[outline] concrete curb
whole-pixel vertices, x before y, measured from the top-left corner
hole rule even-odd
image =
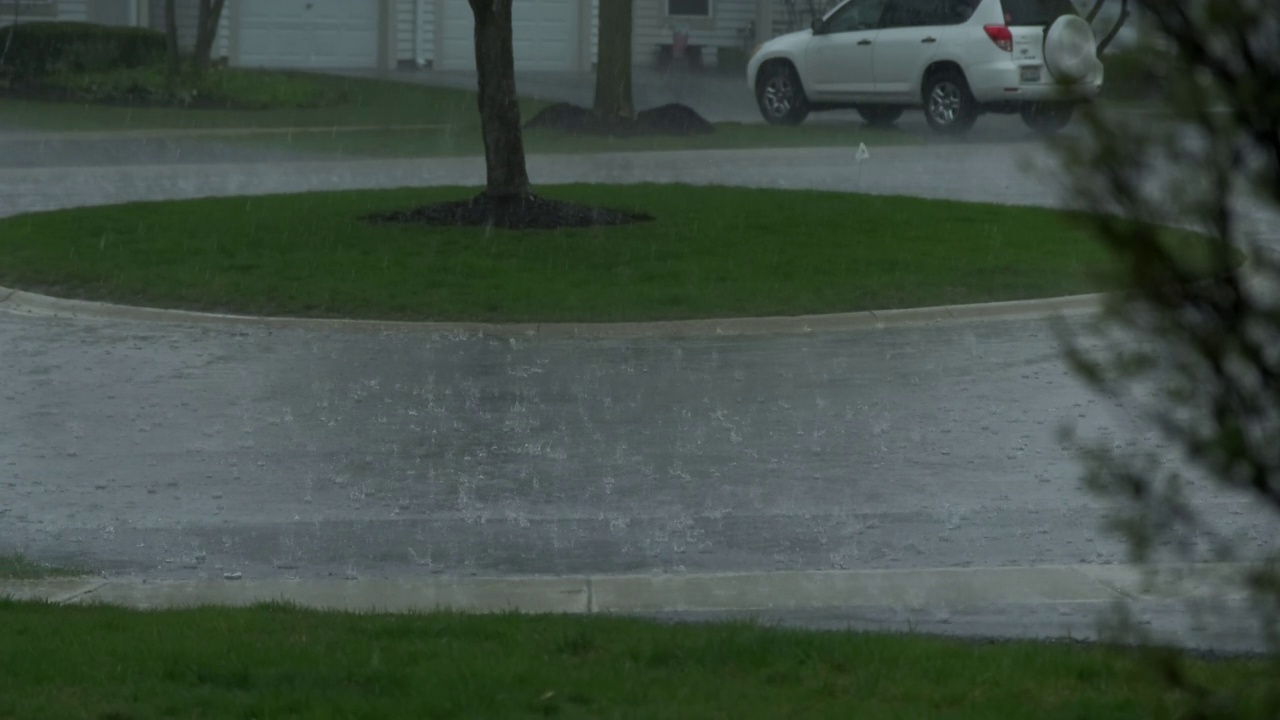
[[[1168,600],[1217,593],[1241,576],[1245,565],[1209,564],[1162,567],[1169,577],[1181,578],[1148,587],[1140,567],[1095,565],[894,570],[764,572],[722,574],[472,578],[438,578],[387,580],[213,580],[142,582],[128,580],[74,579],[0,582],[0,597],[68,604],[103,604],[141,609],[159,609],[204,606],[243,606],[275,601],[312,608],[365,612],[453,611],[588,614],[634,614],[664,612],[726,612],[871,607],[896,607],[914,610],[936,608],[954,609],[995,604],[1104,603],[1127,600]]]
[[[51,578],[47,579],[22,581],[0,581],[0,598],[7,598],[20,601],[41,601],[62,604],[72,603],[82,597],[107,585],[109,581],[92,578]]]
[[[505,337],[591,338],[662,338],[799,334],[885,328],[917,324],[934,324],[963,321],[1016,319],[1098,311],[1107,294],[1094,294],[1041,299],[960,305],[817,315],[644,322],[596,323],[523,323],[501,324],[455,322],[418,322],[249,316],[126,306],[100,302],[65,299],[0,287],[0,312],[36,317],[182,323],[229,323],[308,328],[326,330],[419,331]]]

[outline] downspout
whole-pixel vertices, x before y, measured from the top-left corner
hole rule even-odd
[[[757,0],[755,11],[755,37],[752,44],[753,47],[771,39],[773,35],[773,14],[774,10],[772,0]],[[749,53],[752,48],[746,48]]]
[[[426,0],[415,0],[414,9],[413,34],[413,58],[418,68],[423,68],[425,64],[422,27],[425,14],[425,4]]]

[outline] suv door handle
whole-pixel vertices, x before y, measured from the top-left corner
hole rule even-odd
[[[922,39],[921,42],[927,44],[936,43],[937,39],[931,36]]]
[[[865,46],[873,44],[872,43],[872,41],[868,39],[863,39],[858,42],[857,45],[861,46]]]

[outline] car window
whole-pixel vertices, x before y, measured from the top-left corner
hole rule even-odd
[[[837,9],[824,23],[824,30],[829,33],[837,33],[873,29],[879,26],[880,19],[888,0],[854,0]]]
[[[1075,9],[1070,0],[1001,0],[1005,13],[1005,20],[1007,24],[1016,26],[1029,25],[1050,25],[1061,16],[1077,14]]]
[[[979,0],[942,0],[940,9],[942,18],[939,24],[958,24],[968,21],[975,11]]]
[[[881,28],[887,28],[910,27],[949,24],[955,21],[945,15],[942,0],[890,0],[881,17]]]

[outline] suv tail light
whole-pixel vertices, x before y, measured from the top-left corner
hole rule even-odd
[[[1000,49],[1011,53],[1013,50],[1013,37],[1009,28],[1004,25],[985,25],[984,30],[989,37]]]

